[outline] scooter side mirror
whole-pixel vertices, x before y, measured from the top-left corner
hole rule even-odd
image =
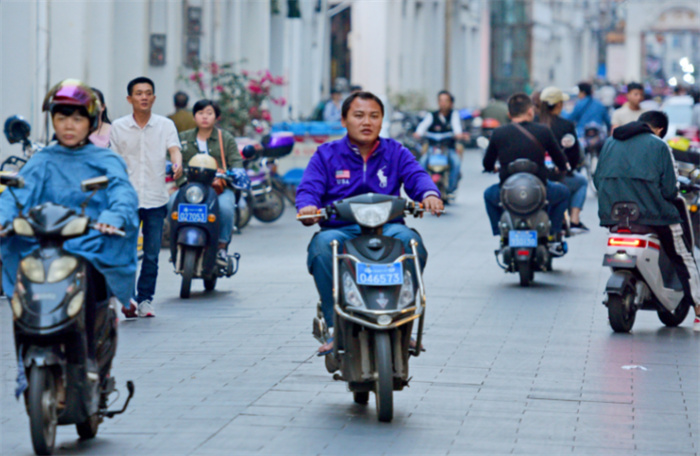
[[[108,184],[109,184],[109,180],[107,176],[100,176],[94,178],[83,180],[81,183],[81,191],[86,192],[95,191],[107,188]]]
[[[257,153],[257,151],[254,145],[250,144],[251,145],[246,145],[243,149],[241,153],[244,159],[251,159],[255,157]]]
[[[31,126],[23,117],[15,115],[8,118],[7,119],[4,125],[4,133],[9,143],[12,144],[19,142],[26,142],[28,139],[31,132]]]
[[[2,174],[0,177],[0,184],[8,187],[17,188],[24,188],[25,184],[23,177],[17,175],[7,174]]]

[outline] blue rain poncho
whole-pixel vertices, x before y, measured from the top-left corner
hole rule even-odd
[[[22,205],[24,213],[40,203],[50,202],[73,208],[79,213],[81,204],[89,194],[81,191],[80,184],[83,180],[105,175],[110,179],[108,188],[97,192],[86,207],[86,214],[94,220],[123,229],[126,233],[125,237],[103,234],[93,229],[86,235],[66,241],[63,246],[66,251],[85,258],[104,276],[111,293],[124,304],[128,304],[134,289],[137,260],[136,246],[138,231],[138,197],[129,180],[125,161],[113,151],[90,144],[77,149],[69,149],[59,145],[52,145],[35,154],[18,173],[25,179],[25,188],[13,190]],[[19,261],[39,246],[35,239],[19,236],[11,236],[0,239],[0,250],[3,262],[2,282],[6,295],[11,296],[13,292]],[[9,190],[5,190],[0,197],[0,226],[6,226],[17,216],[19,211]]]

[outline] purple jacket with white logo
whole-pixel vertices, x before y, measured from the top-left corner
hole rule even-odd
[[[429,195],[434,195],[440,197],[440,193],[430,177],[413,156],[410,151],[393,139],[380,138],[380,144],[365,163],[356,147],[351,145],[346,137],[321,145],[311,159],[297,190],[296,199],[297,210],[307,206],[325,207],[338,200],[370,192],[399,196],[402,183],[409,198],[419,202]],[[322,226],[339,226],[338,222],[327,222]]]

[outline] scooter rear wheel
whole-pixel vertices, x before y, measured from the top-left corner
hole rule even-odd
[[[56,383],[53,373],[49,367],[33,364],[30,371],[30,375],[28,395],[28,408],[33,449],[37,455],[51,455],[54,449],[57,421],[57,410]]]
[[[181,285],[180,296],[182,299],[186,299],[190,297],[191,284],[194,273],[195,264],[196,256],[196,251],[191,248],[184,248],[182,275],[182,280]]]
[[[212,291],[215,289],[217,281],[217,277],[215,276],[212,278],[208,279],[204,279],[204,287],[206,291]]]
[[[632,329],[636,316],[636,312],[632,306],[632,302],[634,295],[627,290],[623,295],[613,294],[608,295],[608,299],[607,303],[609,320],[612,328],[615,332],[628,332]]]
[[[365,392],[354,392],[353,394],[353,398],[355,403],[365,405],[368,403],[369,399],[369,392],[363,391]]]
[[[518,269],[520,281],[520,285],[524,287],[529,287],[530,283],[534,278],[534,273],[532,267],[529,263],[522,263],[518,265]]]
[[[377,373],[377,379],[375,385],[375,395],[378,420],[384,422],[390,422],[393,418],[393,365],[391,345],[391,340],[388,332],[377,332],[374,339],[375,359],[375,369]]]
[[[668,327],[675,327],[682,323],[686,317],[689,311],[691,304],[690,300],[684,297],[681,301],[677,307],[674,312],[670,312],[661,306],[659,306],[657,313],[659,318],[664,325]]]
[[[76,424],[76,428],[77,432],[81,439],[85,440],[94,438],[97,434],[100,422],[100,418],[99,414],[95,413],[86,420],[85,422]]]

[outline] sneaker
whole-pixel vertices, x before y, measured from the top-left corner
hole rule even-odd
[[[696,315],[694,319],[693,330],[697,332],[700,332],[700,316]]]
[[[126,319],[133,319],[138,317],[137,311],[138,307],[137,303],[132,299],[131,299],[128,306],[122,306],[122,312]]]
[[[572,223],[570,224],[570,228],[572,232],[586,233],[590,231],[588,227],[587,227],[581,222],[577,223]]]
[[[221,248],[223,249],[219,249],[217,254],[216,261],[218,266],[223,267],[228,267],[228,258],[227,249]]]
[[[138,316],[143,318],[150,317],[155,317],[155,313],[153,303],[149,300],[145,300],[138,305]]]

